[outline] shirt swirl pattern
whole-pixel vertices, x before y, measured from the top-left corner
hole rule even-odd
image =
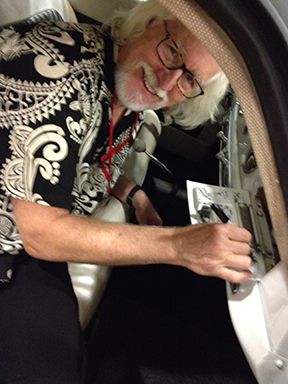
[[[0,223],[0,282],[10,282],[13,270],[13,264],[20,258],[13,255],[25,254],[13,214],[10,199],[12,197],[42,204],[65,208],[77,215],[91,215],[107,193],[108,184],[99,165],[99,158],[108,151],[109,121],[111,114],[110,104],[114,88],[113,44],[110,38],[102,34],[100,25],[72,24],[61,22],[44,22],[32,27],[11,27],[2,30],[0,34]],[[114,185],[122,171],[123,166],[133,139],[142,122],[142,114],[132,137],[133,113],[131,113],[116,127],[113,144],[115,148],[130,137],[129,143],[112,160],[112,176],[110,187]]]

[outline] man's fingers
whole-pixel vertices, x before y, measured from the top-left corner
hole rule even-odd
[[[227,264],[226,267],[234,269],[241,271],[248,270],[251,266],[252,261],[250,257],[246,255],[234,255],[232,254],[227,257],[226,264]]]
[[[226,227],[227,225],[227,230],[228,238],[231,240],[248,243],[250,243],[252,239],[252,236],[250,232],[244,228],[240,228],[240,227],[234,224],[225,224]]]
[[[238,255],[250,255],[251,253],[251,248],[249,244],[245,242],[235,241],[230,241],[229,248],[230,246],[231,252],[232,252]]]
[[[218,273],[218,277],[220,277],[225,280],[229,282],[239,284],[243,283],[249,278],[252,276],[252,273],[248,271],[240,271],[234,270],[227,268],[223,268],[219,274]]]

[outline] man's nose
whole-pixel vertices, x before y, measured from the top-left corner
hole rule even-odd
[[[179,78],[182,74],[182,69],[174,69],[172,70],[164,68],[158,71],[158,77],[159,87],[162,89],[166,91],[171,91],[176,85]]]

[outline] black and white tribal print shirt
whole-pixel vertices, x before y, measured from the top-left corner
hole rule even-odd
[[[32,26],[16,26],[3,29],[0,35],[0,202],[0,281],[8,283],[13,272],[13,264],[24,252],[11,207],[10,198],[13,197],[52,206],[65,208],[78,215],[91,215],[99,203],[107,193],[108,183],[99,164],[99,158],[108,151],[109,123],[111,112],[110,106],[114,88],[113,44],[110,38],[102,34],[99,25],[77,24],[70,24],[62,22],[46,22]],[[142,122],[141,113],[136,130],[132,132],[135,114],[131,112],[118,124],[114,133],[113,146],[117,147],[128,140],[127,144],[112,159],[112,178],[110,184],[111,189],[122,172],[123,165],[134,137]]]

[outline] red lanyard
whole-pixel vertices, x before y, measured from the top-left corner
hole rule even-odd
[[[128,137],[121,143],[116,147],[113,148],[113,143],[115,126],[112,122],[112,118],[109,125],[109,147],[107,152],[100,157],[100,167],[104,174],[106,179],[108,182],[108,191],[111,191],[110,184],[112,176],[112,162],[113,156],[123,149],[126,145],[128,145],[131,138],[134,130],[139,120],[139,114],[140,113],[136,112],[132,128],[130,133]],[[107,167],[106,162],[108,162],[108,166]]]

